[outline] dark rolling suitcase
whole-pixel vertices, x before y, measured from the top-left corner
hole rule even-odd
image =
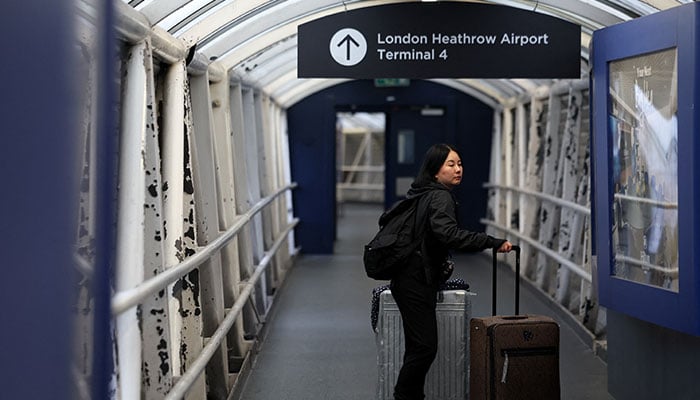
[[[515,316],[496,316],[496,287],[497,251],[493,250],[492,317],[472,318],[470,322],[470,399],[475,400],[517,399],[522,400],[532,399],[545,400],[560,399],[559,355],[559,326],[551,317],[536,315],[519,315],[519,286],[520,248],[514,245],[516,256],[516,281]]]

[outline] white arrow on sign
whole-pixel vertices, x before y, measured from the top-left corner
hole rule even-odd
[[[367,43],[363,34],[356,30],[351,28],[343,28],[335,33],[331,38],[329,47],[331,55],[336,62],[344,66],[350,66],[355,65],[363,60],[367,52]]]

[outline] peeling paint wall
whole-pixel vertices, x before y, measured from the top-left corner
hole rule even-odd
[[[554,90],[550,88],[547,97],[535,96],[514,107],[505,109],[496,116],[497,122],[494,137],[494,151],[491,168],[491,183],[501,185],[489,190],[489,203],[486,213],[487,219],[496,223],[488,231],[502,236],[502,227],[546,248],[579,269],[574,270],[517,237],[509,237],[522,247],[521,274],[562,306],[594,333],[604,328],[605,321],[600,321],[589,256],[591,235],[590,214],[572,207],[590,208],[589,192],[590,178],[589,99],[587,86],[579,85]],[[548,200],[546,196],[560,200],[562,204]]]

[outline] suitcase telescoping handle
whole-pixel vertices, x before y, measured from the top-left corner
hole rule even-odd
[[[520,281],[520,246],[513,245],[511,250],[516,252],[515,275],[515,315],[519,315],[519,303]],[[497,310],[496,306],[497,304],[497,248],[492,248],[493,253],[492,284],[492,315],[496,316]]]

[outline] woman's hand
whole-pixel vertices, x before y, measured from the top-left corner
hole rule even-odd
[[[510,241],[505,241],[497,250],[497,252],[504,253],[510,252],[512,249],[512,243],[508,242]]]

